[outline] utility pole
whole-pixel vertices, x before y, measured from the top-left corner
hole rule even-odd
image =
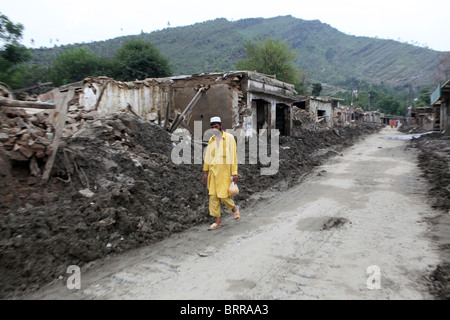
[[[407,107],[412,106],[413,102],[412,101],[412,85],[410,82],[409,87],[409,97],[408,101],[409,100],[408,102],[409,106]]]
[[[351,106],[353,106],[353,99],[354,93],[354,89],[352,86],[352,93]]]

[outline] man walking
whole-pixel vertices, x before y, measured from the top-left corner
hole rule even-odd
[[[209,207],[210,215],[217,219],[209,228],[210,231],[221,227],[222,223],[220,203],[222,202],[228,209],[232,211],[235,220],[240,220],[239,208],[235,204],[228,192],[230,186],[232,181],[237,183],[239,178],[238,173],[237,155],[236,142],[233,135],[223,131],[223,126],[220,117],[214,117],[210,119],[210,125],[213,130],[214,134],[210,139],[206,151],[203,172],[202,182],[207,185],[209,192]]]

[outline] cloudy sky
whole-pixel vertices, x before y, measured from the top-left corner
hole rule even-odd
[[[104,40],[126,35],[131,35],[159,30],[169,27],[184,26],[218,18],[233,20],[261,17],[268,18],[283,15],[290,15],[303,20],[319,20],[347,34],[397,40],[440,51],[450,51],[450,0],[380,0],[376,1],[356,0],[317,0],[313,1],[295,0],[257,1],[249,0],[197,1],[144,0],[121,1],[113,0],[74,0],[70,1],[52,0],[1,0],[0,12],[16,23],[22,23],[25,28],[22,44],[32,48]]]

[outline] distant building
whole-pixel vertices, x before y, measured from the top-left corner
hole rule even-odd
[[[425,106],[423,107],[409,107],[407,113],[407,123],[411,125],[415,125],[425,130],[430,131],[434,130],[438,131],[440,127],[439,120],[439,115],[440,111],[438,107]]]
[[[439,125],[439,131],[444,131],[445,129],[446,134],[450,134],[450,80],[449,80],[443,84],[444,85],[439,84],[437,89],[432,93],[431,98],[431,106],[437,108],[438,111],[436,113],[437,117],[436,121]]]
[[[314,117],[315,122],[322,123],[326,124],[329,128],[334,126],[334,121],[335,109],[339,108],[339,104],[343,99],[328,97],[302,96],[297,96],[296,101],[294,105],[300,109],[306,110],[311,113]]]

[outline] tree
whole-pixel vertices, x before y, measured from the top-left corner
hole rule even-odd
[[[388,96],[383,98],[377,102],[376,107],[382,112],[392,115],[399,115],[403,113],[400,109],[401,106],[399,102],[392,96]]]
[[[132,39],[124,44],[117,52],[113,60],[115,65],[115,78],[122,81],[132,81],[139,79],[165,77],[171,76],[172,72],[167,58],[160,54],[159,50],[150,42],[139,39]]]
[[[108,75],[112,74],[110,63],[106,59],[97,57],[92,53],[83,48],[69,48],[65,50],[65,52],[54,59],[51,69],[51,78],[55,86],[58,86],[82,80],[88,76]]]
[[[312,84],[313,88],[312,91],[312,95],[315,96],[319,96],[322,90],[322,86],[321,83],[316,83]]]
[[[431,102],[431,93],[429,88],[427,87],[420,89],[420,95],[416,102],[415,106],[419,107],[420,106],[429,106]]]
[[[300,79],[302,74],[295,65],[296,53],[290,47],[287,42],[279,40],[275,40],[270,37],[268,38],[262,37],[255,41],[247,40],[244,43],[244,48],[247,56],[236,64],[236,68],[239,70],[245,70],[256,71],[264,74],[275,75],[278,80],[296,85],[297,91],[304,91],[304,84]]]
[[[22,33],[24,28],[22,24],[18,23],[16,24],[9,20],[9,18],[0,13],[0,41],[4,44],[0,46],[0,81],[8,84],[12,89],[21,88],[24,71],[23,63],[28,61],[31,57],[30,51],[18,42],[22,37]]]
[[[22,37],[22,32],[23,34],[24,27],[22,24],[18,23],[16,24],[9,20],[9,18],[0,12],[0,39],[5,42],[7,43],[11,43],[19,41]]]

